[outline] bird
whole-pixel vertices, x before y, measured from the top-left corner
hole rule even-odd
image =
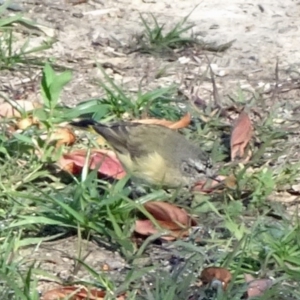
[[[136,122],[121,121],[107,125],[97,122],[92,119],[80,119],[82,120],[69,122],[71,126],[88,129],[92,130],[103,137],[115,152],[119,160],[127,173],[131,175],[133,179],[138,179],[151,185],[170,188],[186,187],[190,188],[198,182],[203,182],[209,178],[213,178],[212,163],[207,153],[203,151],[196,145],[190,141],[181,134],[174,130],[161,125],[149,124],[144,124]]]

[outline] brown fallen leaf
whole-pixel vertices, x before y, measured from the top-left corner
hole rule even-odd
[[[106,263],[105,263],[101,266],[101,270],[105,272],[110,271],[111,271],[111,269],[110,265],[109,265]]]
[[[19,129],[24,130],[33,125],[38,125],[40,124],[38,119],[36,117],[30,116],[26,118],[24,118],[19,120],[16,125],[17,129]]]
[[[253,297],[262,296],[266,290],[267,290],[272,286],[273,282],[272,280],[268,278],[262,279],[255,279],[252,275],[248,274],[244,274],[245,281],[248,283],[247,294],[248,298],[246,299],[249,299]]]
[[[246,148],[250,141],[252,137],[253,133],[253,129],[251,121],[248,115],[245,111],[242,111],[239,116],[234,125],[231,134],[230,144],[231,150],[231,160],[233,161],[236,159],[244,158],[244,162],[248,161],[250,159],[249,154],[245,159],[244,157]]]
[[[174,222],[170,221],[163,221],[157,220],[158,225],[163,229],[161,230],[168,232],[168,234],[164,235],[161,236],[161,239],[169,241],[189,236],[189,229],[185,227],[181,226]],[[138,234],[146,236],[149,236],[157,233],[161,231],[149,220],[137,220],[135,223],[135,230]]]
[[[215,180],[210,180],[197,182],[192,188],[192,191],[196,191],[205,194],[211,193],[226,187],[231,187],[230,179],[229,181],[230,176],[227,177],[220,175],[216,177]]]
[[[69,146],[74,144],[76,140],[76,136],[75,134],[70,128],[66,127],[57,127],[50,135],[48,134],[44,134],[40,136],[43,140],[49,140],[47,141],[51,143],[55,142],[56,149],[62,145],[66,145]]]
[[[183,225],[189,226],[190,225],[194,226],[198,223],[197,222],[189,216],[185,210],[173,204],[165,202],[155,201],[149,201],[144,204],[145,209],[152,215],[155,219],[163,221],[170,221],[177,222]]]
[[[150,124],[161,125],[167,127],[171,129],[178,129],[187,127],[190,124],[191,120],[191,116],[188,112],[186,115],[182,117],[179,121],[176,121],[176,122],[163,119],[147,119],[133,120],[130,122],[145,124]]]
[[[209,268],[205,268],[201,273],[200,278],[204,284],[210,284],[215,280],[219,280],[221,283],[224,290],[226,290],[227,287],[229,282],[231,281],[232,277],[231,273],[226,269],[221,267],[207,267]]]
[[[42,295],[41,300],[62,300],[68,298],[66,299],[73,300],[102,300],[106,297],[106,292],[102,290],[96,289],[97,288],[89,289],[80,287],[70,286],[62,286],[62,287],[50,290],[46,292]],[[125,300],[125,294],[123,294],[118,296],[114,299],[121,300]]]
[[[185,210],[174,205],[170,203],[156,201],[152,201],[144,204],[145,209],[155,218],[162,229],[166,230],[170,233],[161,237],[162,239],[169,240],[173,240],[177,238],[181,238],[189,235],[189,230],[191,226],[196,226],[197,222],[187,214]],[[135,232],[139,233],[139,234],[148,236],[159,232],[160,230],[149,220],[137,220],[135,224]]]
[[[34,102],[27,100],[15,100],[10,103],[8,102],[4,102],[0,104],[0,117],[4,118],[21,117],[21,115],[18,109],[22,111],[28,112],[34,110],[34,109],[42,106],[40,103]]]
[[[69,146],[73,144],[76,140],[76,136],[75,133],[69,128],[66,127],[62,128],[56,128],[54,132],[50,135],[50,141],[56,141],[56,147],[60,147],[62,145],[67,145]]]
[[[92,169],[98,168],[98,173],[112,178],[119,179],[123,178],[126,174],[121,164],[113,151],[104,149],[93,149],[90,151],[89,164],[89,168]],[[63,154],[57,163],[59,167],[63,170],[68,172],[74,175],[79,175],[86,162],[87,150],[80,149],[69,153]]]

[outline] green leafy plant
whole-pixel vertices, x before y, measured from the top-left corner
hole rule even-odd
[[[139,88],[136,95],[131,95],[125,91],[112,80],[100,66],[98,66],[102,72],[105,80],[98,82],[105,93],[103,99],[97,101],[94,106],[95,112],[92,117],[98,120],[106,113],[110,115],[105,119],[115,118],[113,117],[121,118],[125,114],[130,117],[135,118],[139,118],[141,114],[145,113],[150,116],[154,117],[174,119],[180,115],[180,111],[176,104],[181,101],[175,99],[175,92],[177,91],[175,86],[166,87],[143,93]]]
[[[182,35],[188,32],[195,25],[185,25],[190,15],[188,15],[179,22],[171,29],[168,32],[164,33],[164,29],[165,25],[160,25],[152,13],[151,16],[155,27],[151,27],[150,23],[140,14],[141,20],[145,28],[145,33],[140,36],[137,43],[141,45],[140,50],[142,52],[152,53],[153,52],[167,52],[173,49],[198,43],[196,39],[191,37],[183,37]]]
[[[38,28],[38,25],[34,22],[30,20],[25,18],[19,14],[13,15],[15,16],[4,17],[4,13],[6,9],[9,5],[11,1],[6,1],[0,8],[0,14],[1,18],[0,23],[0,32],[2,33],[0,39],[0,70],[7,69],[16,69],[16,67],[28,66],[28,65],[40,67],[43,63],[40,58],[34,57],[33,54],[46,50],[52,47],[55,42],[55,38],[49,38],[40,45],[32,48],[28,48],[29,39],[19,48],[15,50],[14,43],[16,39],[14,33],[14,29],[13,25],[17,23],[30,28]]]
[[[0,234],[0,275],[1,279],[0,290],[2,299],[11,299],[38,300],[39,296],[36,287],[37,282],[34,278],[33,273],[33,266],[26,261],[24,261],[17,257],[16,253],[21,247],[26,245],[24,239],[22,242],[20,236],[16,236],[12,231],[5,231],[6,238],[2,238]],[[25,271],[20,271],[23,269]]]
[[[62,91],[65,86],[69,83],[72,78],[72,73],[69,71],[64,71],[64,72],[60,74],[56,74],[49,64],[47,63],[44,68],[43,71],[43,75],[41,85],[41,89],[43,100],[45,105],[49,110],[50,116],[52,115],[55,108],[58,104],[59,98]]]

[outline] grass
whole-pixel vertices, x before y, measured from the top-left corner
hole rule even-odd
[[[0,28],[1,35],[0,42],[0,70],[20,70],[23,68],[27,69],[34,67],[42,67],[46,60],[41,59],[34,56],[35,54],[39,54],[43,51],[51,48],[55,42],[55,38],[53,37],[46,38],[44,42],[40,45],[33,48],[29,46],[30,36],[21,46],[17,47],[15,45],[18,38],[15,33],[14,25],[18,24],[24,27],[34,28],[39,31],[39,25],[32,21],[25,18],[18,14],[7,18],[5,14],[6,10],[6,4],[3,4],[0,8],[0,17],[1,15]]]
[[[202,266],[208,264],[224,265],[231,270],[236,277],[234,286],[221,295],[207,296],[225,299],[237,299],[241,292],[242,278],[243,273],[259,274],[276,278],[279,282],[292,285],[295,280],[295,273],[300,267],[299,221],[295,215],[294,223],[282,214],[282,207],[272,207],[272,202],[267,201],[277,187],[293,181],[297,174],[295,165],[290,164],[270,166],[264,162],[265,151],[262,156],[258,156],[254,172],[248,174],[243,166],[237,166],[235,171],[238,182],[236,189],[227,189],[212,202],[211,196],[196,196],[192,205],[192,212],[198,215],[206,216],[204,224],[210,232],[206,239],[201,239],[205,246],[199,246],[193,239],[175,242],[176,255],[184,260],[173,273],[167,272],[162,269],[154,273],[148,268],[140,270],[140,275],[129,273],[122,283],[116,285],[112,279],[97,275],[97,271],[87,265],[78,256],[79,262],[93,278],[93,285],[102,287],[112,292],[129,289],[132,294],[131,299],[181,299],[188,296]],[[1,169],[1,256],[2,266],[0,270],[3,279],[1,289],[5,296],[12,292],[18,300],[18,294],[22,295],[22,299],[35,299],[34,288],[29,286],[36,284],[35,276],[37,270],[26,261],[10,259],[22,246],[39,243],[51,236],[41,237],[51,228],[52,236],[71,234],[77,234],[79,238],[101,237],[101,240],[120,253],[128,264],[141,256],[147,255],[147,248],[152,246],[150,242],[142,253],[131,239],[134,217],[133,213],[145,199],[160,200],[155,191],[140,198],[132,200],[125,180],[110,184],[97,178],[96,172],[88,173],[86,169],[81,177],[70,179],[67,184],[55,177],[47,167],[50,158],[39,158],[31,153],[35,146],[33,140],[38,134],[38,129],[32,129],[9,138],[2,136],[0,148],[2,162]],[[41,86],[44,96],[47,124],[48,128],[65,119],[57,117],[60,107],[57,101],[60,92],[68,81],[69,75],[56,75],[47,64]],[[115,110],[118,106],[109,101],[111,95],[128,104],[129,112],[132,108],[132,116],[137,117],[145,108],[139,106],[146,97],[140,94],[135,102],[130,102],[128,96],[119,88],[110,90],[106,84],[107,99],[103,101],[112,115],[118,116]],[[210,126],[198,127],[198,136],[206,136],[208,140],[217,140],[221,133],[215,123],[220,119],[216,116],[212,131]],[[278,135],[276,128],[265,127],[261,139],[266,149],[276,147],[277,141],[264,139],[271,134]],[[146,95],[151,95],[154,103],[161,103],[162,92],[158,90]],[[55,85],[55,93],[51,92],[51,84],[46,84],[47,76],[60,82]],[[71,116],[81,116],[82,104],[70,111]],[[272,209],[276,215],[283,217],[280,221],[267,216]],[[140,297],[134,292],[137,280],[142,291]],[[14,289],[10,285],[12,277],[18,284]],[[161,116],[171,118],[170,112],[166,110]],[[277,162],[276,152],[268,160]],[[45,143],[43,154],[51,146]],[[230,168],[226,167],[223,172],[228,174]],[[194,272],[185,275],[190,268]],[[220,153],[216,157],[223,158]],[[160,278],[168,278],[161,282]],[[155,106],[151,113],[155,112]]]
[[[291,163],[286,154],[290,154],[298,146],[283,129],[273,120],[280,115],[280,107],[274,107],[264,112],[261,120],[256,123],[256,143],[252,159],[246,166],[224,163],[228,158],[228,149],[222,138],[230,133],[225,121],[217,114],[211,116],[212,106],[202,113],[209,122],[203,123],[191,106],[180,110],[176,96],[176,87],[162,88],[145,93],[141,89],[134,98],[116,84],[107,76],[100,86],[105,92],[104,98],[84,102],[71,109],[59,104],[60,93],[72,77],[70,72],[55,73],[49,64],[45,64],[40,89],[45,106],[35,110],[34,114],[44,126],[44,130],[33,126],[24,131],[8,135],[6,130],[2,130],[0,138],[0,293],[3,299],[39,299],[38,289],[42,279],[64,285],[82,284],[86,286],[103,288],[107,293],[107,299],[116,299],[116,295],[126,291],[128,299],[147,299],[160,300],[187,299],[192,295],[197,299],[240,299],[246,289],[243,278],[245,272],[256,276],[274,278],[276,284],[259,299],[299,299],[297,286],[300,276],[300,226],[297,208],[293,214],[288,214],[283,204],[274,200],[276,195],[296,182],[299,167],[297,163]],[[182,132],[212,154],[215,163],[222,165],[219,173],[227,175],[234,173],[237,180],[235,187],[226,187],[220,194],[202,195],[149,189],[144,195],[133,198],[127,179],[111,182],[99,178],[95,171],[88,172],[87,165],[79,176],[67,176],[54,172],[52,166],[64,149],[57,149],[50,143],[40,138],[41,134],[55,129],[58,124],[83,116],[105,121],[124,117],[137,118],[145,116],[175,120],[184,114],[186,109],[194,115],[194,124]],[[186,239],[168,243],[157,244],[155,237],[136,241],[131,238],[137,211],[142,210],[141,204],[151,200],[170,200],[186,207],[200,219],[201,227]],[[43,252],[40,247],[45,241],[52,240],[64,241],[68,236],[76,236],[77,248],[71,250],[74,267],[65,279],[57,272],[46,270],[41,261],[23,253],[28,247],[42,256],[50,252]],[[174,48],[190,42],[179,37],[190,28],[181,23],[164,36],[163,29],[153,17],[156,28],[152,29],[142,17],[150,47]],[[203,268],[210,265],[223,266],[232,271],[233,279],[226,292],[197,287],[199,275]],[[124,264],[123,268],[106,273],[98,262],[88,261],[84,244],[85,240],[96,242],[100,252],[104,248],[113,255],[117,252]],[[4,54],[3,65],[16,67],[22,60],[13,56],[11,51],[13,38],[3,40],[6,46],[0,50]],[[251,100],[253,104],[263,109],[265,102],[255,96]],[[245,103],[245,98],[239,89],[236,102]],[[9,120],[1,119],[1,127],[5,129]],[[27,117],[27,112],[21,111],[23,117]],[[49,246],[54,253],[57,248]],[[35,155],[38,148],[41,155]],[[114,259],[108,257],[109,263]],[[64,266],[56,265],[57,269]]]
[[[227,43],[218,45],[214,43],[208,43],[193,36],[190,32],[194,25],[192,24],[187,24],[190,16],[197,7],[197,5],[190,13],[168,30],[165,27],[166,24],[160,24],[155,16],[151,13],[149,14],[152,20],[152,22],[142,14],[139,15],[144,29],[143,32],[135,37],[136,43],[130,52],[136,52],[145,53],[153,55],[157,54],[170,57],[176,53],[193,46],[197,47],[201,50],[205,50],[215,52],[222,52],[230,48],[234,40]]]
[[[160,25],[152,13],[151,15],[154,25],[152,28],[151,24],[140,14],[141,21],[145,29],[144,33],[139,37],[139,41],[141,45],[141,51],[146,53],[161,52],[169,52],[173,49],[183,47],[197,43],[197,39],[190,37],[184,37],[183,35],[189,32],[190,29],[194,27],[194,25],[186,25],[189,15],[175,25],[175,26],[165,33],[164,32],[164,25]]]
[[[105,114],[109,118],[122,118],[125,114],[127,118],[138,118],[142,113],[145,115],[150,115],[154,117],[160,118],[164,117],[174,119],[179,117],[180,113],[175,105],[179,103],[180,101],[176,99],[175,95],[177,90],[175,86],[171,85],[172,86],[157,89],[153,91],[145,92],[145,93],[139,89],[136,95],[132,96],[125,92],[121,87],[117,86],[114,82],[104,71],[100,65],[99,67],[104,75],[105,81],[98,82],[100,86],[105,92],[105,97],[98,102],[96,100],[93,109],[95,112],[92,117],[97,120],[103,118]]]

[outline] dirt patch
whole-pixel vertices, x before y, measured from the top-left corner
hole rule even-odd
[[[24,260],[29,262],[35,261],[37,266],[57,278],[49,282],[49,277],[40,276],[39,281],[39,292],[44,292],[50,288],[54,288],[59,282],[64,283],[83,280],[90,281],[93,279],[92,275],[88,271],[81,262],[82,262],[100,274],[102,273],[109,277],[110,277],[119,282],[123,275],[120,273],[126,266],[124,261],[117,252],[110,251],[98,245],[97,243],[79,239],[75,237],[71,237],[43,243],[40,246],[25,248],[18,253]]]
[[[295,1],[266,1],[261,4],[256,4],[231,1],[221,4],[217,1],[201,1],[195,9],[195,1],[139,1],[91,1],[77,5],[73,5],[64,1],[44,1],[40,3],[25,1],[23,5],[25,15],[45,25],[56,29],[58,40],[53,49],[46,54],[55,58],[57,62],[74,69],[74,78],[64,93],[63,101],[69,105],[93,97],[100,97],[102,93],[96,81],[102,79],[102,74],[95,64],[96,61],[105,66],[107,72],[117,83],[123,85],[132,92],[136,92],[140,84],[142,90],[149,90],[174,83],[181,85],[183,89],[192,85],[201,88],[201,97],[209,100],[212,89],[210,80],[204,74],[207,68],[206,53],[215,66],[217,85],[223,96],[236,91],[239,84],[244,90],[252,91],[268,88],[270,83],[274,83],[274,71],[277,57],[279,61],[280,78],[286,80],[299,77],[300,59],[298,40],[300,22],[299,3]],[[125,54],[124,48],[132,44],[133,36],[144,30],[139,14],[153,13],[160,24],[166,24],[166,30],[194,10],[188,20],[188,24],[195,24],[191,31],[193,35],[207,42],[225,43],[235,39],[231,48],[223,53],[214,54],[203,51],[191,51],[182,55],[178,54],[176,61],[169,61],[168,57],[155,56],[137,53]],[[31,45],[39,45],[45,36],[31,37]],[[5,82],[16,82],[15,74],[10,73],[7,78],[0,78]],[[157,73],[164,69],[163,76],[157,79]]]

